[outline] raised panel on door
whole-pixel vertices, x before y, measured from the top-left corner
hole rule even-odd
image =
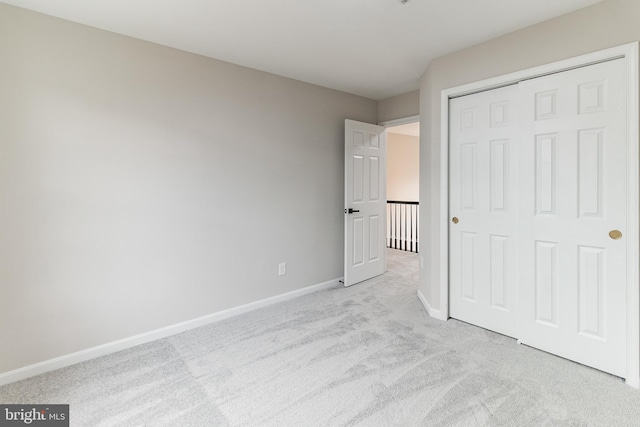
[[[613,241],[608,233],[616,228],[624,235],[627,224],[626,211],[627,153],[625,72],[622,60],[616,60],[526,81],[520,84],[521,137],[520,142],[520,225],[519,242],[521,282],[520,295],[519,337],[521,342],[616,375],[624,376],[626,371],[626,245],[624,238]]]
[[[517,175],[517,153],[513,147],[517,147],[517,86],[512,86],[450,100],[450,216],[458,218],[458,223],[449,222],[450,254],[450,316],[510,336],[516,335],[517,270],[516,244],[517,240],[517,183],[514,179]]]
[[[385,268],[384,235],[386,200],[385,190],[386,186],[386,150],[384,128],[376,125],[346,120],[345,125],[345,272],[344,283],[348,286],[384,273]]]
[[[558,169],[557,148],[557,142],[558,134],[541,134],[535,136],[534,156],[535,172],[534,183],[535,211],[536,215],[556,215],[557,195],[557,175]]]
[[[509,170],[510,148],[510,141],[507,139],[490,140],[490,197],[491,203],[490,208],[492,212],[505,212],[509,211],[509,189],[511,182]]]
[[[602,339],[606,339],[605,330],[605,296],[607,291],[604,276],[604,263],[605,249],[597,247],[578,246],[578,333],[583,334]]]
[[[472,211],[476,208],[477,192],[477,187],[478,183],[477,176],[478,161],[477,142],[468,142],[460,145],[460,189],[461,197],[460,210],[468,211]]]
[[[473,303],[478,303],[478,291],[475,286],[478,273],[478,234],[470,232],[460,232],[460,258],[459,262],[460,268],[460,295],[461,299]]]
[[[535,241],[534,266],[534,291],[535,321],[539,324],[554,327],[558,327],[557,316],[557,293],[558,279],[557,242]]]
[[[352,175],[351,173],[353,191],[351,198],[351,204],[363,203],[364,199],[365,187],[364,170],[365,172],[364,157],[361,155],[353,155],[351,159],[352,161]]]
[[[514,291],[509,289],[508,273],[509,263],[509,237],[505,236],[491,235],[490,238],[490,301],[491,307],[506,310],[511,310],[517,308],[510,305],[513,303],[510,293]]]
[[[578,217],[601,217],[602,213],[602,208],[604,184],[602,175],[603,171],[603,145],[605,138],[605,128],[599,128],[595,129],[584,129],[579,131],[578,136]]]

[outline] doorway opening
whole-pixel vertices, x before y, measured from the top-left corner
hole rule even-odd
[[[345,124],[345,208],[344,285],[349,286],[383,274],[386,270],[386,254],[391,251],[416,257],[419,250],[419,203],[418,199],[419,177],[419,115],[377,125],[346,119]],[[387,157],[390,152],[393,164],[387,169]],[[393,142],[389,152],[387,143],[388,138]],[[386,195],[391,182],[391,196]]]
[[[385,126],[387,145],[387,199],[386,214],[387,218],[386,237],[386,248],[409,252],[418,253],[420,245],[419,232],[419,177],[419,152],[420,124],[417,117],[411,117],[382,124]]]

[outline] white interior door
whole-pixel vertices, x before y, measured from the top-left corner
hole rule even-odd
[[[520,84],[521,140],[520,160],[521,168],[521,187],[520,276],[521,280],[519,337],[521,342],[619,376],[626,375],[626,289],[627,255],[625,237],[627,222],[627,159],[625,67],[621,59],[526,81]]]
[[[345,244],[344,255],[345,259],[344,278],[345,287],[385,273],[385,266],[386,184],[386,144],[384,127],[350,120],[345,120]]]
[[[450,101],[450,237],[450,316],[509,336],[516,337],[518,262],[517,255],[518,213],[517,194],[518,164],[517,85],[457,98]]]

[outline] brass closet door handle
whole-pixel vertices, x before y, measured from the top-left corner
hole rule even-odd
[[[452,220],[452,221],[454,224],[458,224],[459,223],[459,219],[457,217],[453,217]]]
[[[609,237],[614,240],[618,240],[622,238],[622,233],[618,230],[613,230],[609,232]]]

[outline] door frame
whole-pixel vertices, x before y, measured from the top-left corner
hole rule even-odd
[[[386,138],[388,135],[388,128],[392,127],[406,124],[417,123],[420,125],[420,115],[412,115],[414,116],[401,117],[401,118],[378,122],[378,126],[383,126],[385,129],[385,136],[387,144],[385,156],[387,156],[388,150],[388,138]],[[388,163],[385,158],[386,169],[385,170],[385,184],[387,184],[388,172]],[[388,220],[387,215],[387,210],[385,207],[385,223],[386,225]],[[385,203],[388,198],[386,191],[385,192]],[[418,170],[419,175],[418,178],[418,182],[420,182],[420,170]],[[418,225],[419,223],[419,216],[416,219]],[[422,267],[423,261],[420,261],[421,269]],[[418,203],[420,203],[420,198],[418,195]],[[420,129],[420,134],[422,134],[422,129]],[[422,256],[420,254],[420,260],[422,260]],[[385,265],[385,272],[386,270],[386,263]],[[386,243],[385,245],[385,251],[386,249]],[[420,150],[420,143],[419,148]]]
[[[378,125],[383,126],[386,128],[391,127],[407,124],[413,123],[420,122],[420,115],[412,115],[414,116],[410,116],[396,119],[379,122]]]
[[[565,71],[615,59],[624,58],[627,78],[628,97],[627,114],[628,157],[627,198],[627,258],[627,374],[625,378],[626,383],[635,388],[640,388],[640,267],[640,174],[639,125],[640,107],[639,80],[639,41],[560,61],[488,79],[443,90],[441,94],[440,186],[439,236],[440,272],[440,310],[438,318],[445,320],[449,318],[449,99],[498,88],[525,80]]]

